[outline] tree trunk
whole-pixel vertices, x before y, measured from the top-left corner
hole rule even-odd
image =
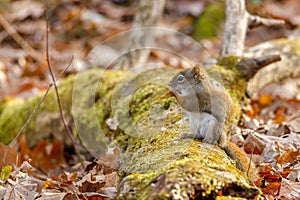
[[[254,27],[263,25],[270,26],[276,26],[284,24],[284,20],[277,20],[264,18],[257,16],[250,15],[247,11],[245,5],[245,0],[226,0],[226,16],[225,27],[222,40],[222,47],[220,52],[220,56],[243,56],[244,52],[244,47],[245,39],[248,27]]]
[[[226,14],[225,29],[223,35],[222,42],[222,46],[220,54],[222,56],[242,56],[244,51],[244,46],[245,38],[248,24],[248,16],[246,12],[244,0],[226,0]]]
[[[141,28],[149,27],[153,27],[157,26],[163,12],[163,9],[165,4],[165,0],[158,0],[154,1],[144,0],[139,0],[137,11],[134,18],[133,27],[130,34],[127,44],[127,52],[122,56],[117,64],[113,66],[114,69],[123,70],[127,70],[132,68],[139,67],[144,64],[145,64],[152,49],[146,48],[146,47],[153,43],[155,37],[154,32],[150,31],[145,32]]]

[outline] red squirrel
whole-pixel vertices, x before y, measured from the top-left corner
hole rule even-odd
[[[233,109],[233,103],[229,95],[225,90],[212,85],[210,78],[204,68],[197,64],[195,67],[180,72],[172,78],[169,84],[171,91],[175,96],[178,102],[184,110],[188,113],[189,117],[190,128],[194,134],[194,137],[203,141],[203,142],[220,146],[232,159],[236,161],[237,168],[246,173],[248,172],[248,179],[253,182],[259,177],[252,163],[251,162],[249,171],[248,171],[249,165],[250,161],[246,153],[234,144],[227,140],[227,135],[229,127],[231,124]]]

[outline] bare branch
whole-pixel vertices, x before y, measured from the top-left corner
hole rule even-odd
[[[47,12],[47,8],[45,5],[45,10],[44,12],[46,24],[46,58],[47,64],[55,90],[56,95],[59,108],[60,115],[63,122],[63,124],[70,138],[75,149],[76,149],[76,145],[75,147],[76,142],[74,137],[67,124],[62,106],[62,105],[58,89],[56,82],[56,79],[52,69],[52,67],[49,54],[49,22]]]
[[[252,28],[264,25],[265,26],[277,26],[282,25],[286,22],[284,20],[280,20],[267,18],[259,17],[261,16],[252,15],[248,13],[248,27],[251,28]]]
[[[245,56],[252,57],[263,57],[272,54],[276,54],[280,55],[282,60],[279,62],[274,63],[265,67],[258,71],[252,79],[248,83],[247,90],[250,96],[253,96],[254,94],[265,86],[271,83],[279,82],[287,78],[293,78],[300,77],[300,67],[298,67],[300,63],[300,59],[297,55],[297,52],[293,51],[294,47],[300,44],[298,40],[297,40],[284,41],[280,40],[270,41],[263,43],[257,45],[250,48],[245,52]]]
[[[246,35],[247,27],[247,16],[246,11],[245,4],[244,0],[226,0],[226,14],[225,29],[223,35],[221,52],[220,53],[221,56],[242,56],[244,51],[244,44]]]
[[[64,74],[66,74],[64,73],[68,70],[72,63],[74,59],[74,57],[72,54],[71,60],[69,62],[67,66],[58,76],[59,77]]]
[[[241,60],[237,65],[237,69],[242,72],[246,75],[246,79],[248,80],[254,76],[258,70],[270,64],[281,60],[281,57],[278,55],[266,55],[256,58],[246,58]]]
[[[14,40],[24,49],[26,53],[38,62],[40,62],[43,60],[43,56],[38,52],[31,47],[22,37],[9,23],[1,13],[0,14],[0,24]]]
[[[226,0],[226,15],[225,28],[222,41],[222,47],[220,52],[220,56],[243,56],[244,53],[246,32],[249,26],[251,28],[262,25],[272,26],[276,25],[276,26],[284,24],[284,21],[282,20],[269,19],[251,15],[247,11],[245,5],[245,0]]]
[[[17,134],[12,141],[8,144],[3,157],[2,162],[3,163],[4,163],[8,149],[15,145],[16,142],[20,135],[22,134],[25,129],[29,124],[35,114],[39,108],[40,106],[47,96],[51,87],[54,85],[50,83],[45,93],[41,99],[38,104],[31,113],[30,115],[23,126],[21,128]]]
[[[127,44],[127,48],[126,50],[128,53],[124,55],[121,59],[113,68],[116,69],[125,69],[133,68],[140,65],[144,64],[146,62],[151,51],[149,48],[144,48],[153,42],[155,36],[152,31],[146,32],[140,29],[135,29],[137,30],[132,31],[129,37]],[[152,27],[156,26],[159,21],[161,17],[166,0],[148,1],[150,0],[140,0],[139,2],[137,11],[134,18],[133,27],[134,28]]]
[[[54,86],[58,102],[61,118],[62,118],[64,126],[66,129],[71,140],[75,150],[76,150],[75,141],[74,137],[69,128],[65,119],[59,94],[58,89],[56,84],[56,80],[53,72],[49,56],[49,38],[48,34],[49,30],[47,13],[47,9],[45,8],[46,28],[46,58],[51,77],[52,78],[52,82],[50,82],[48,87],[45,93],[26,121],[12,141],[9,143],[5,151],[2,161],[4,163],[7,153],[8,149],[15,145],[16,142],[19,137],[23,132],[25,129],[29,124],[37,111],[47,96],[50,90],[50,88]],[[72,58],[70,62],[63,72],[61,73],[64,73],[70,66],[73,60],[73,55]],[[1,13],[0,15],[0,21],[1,19]]]

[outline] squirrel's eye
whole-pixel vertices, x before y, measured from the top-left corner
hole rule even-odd
[[[177,79],[179,83],[183,82],[184,80],[184,76],[180,74],[181,75],[178,75]]]

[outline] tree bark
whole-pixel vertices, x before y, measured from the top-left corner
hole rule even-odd
[[[222,42],[222,46],[220,54],[222,56],[242,56],[244,51],[244,45],[247,28],[248,21],[248,17],[246,12],[244,0],[226,0],[226,4],[225,10],[226,8],[226,14],[225,29],[223,35]]]
[[[155,37],[154,32],[150,31],[146,32],[140,29],[147,27],[156,27],[162,15],[165,3],[166,0],[158,0],[154,1],[144,0],[139,0],[139,4],[134,19],[133,24],[133,28],[131,31],[127,45],[127,53],[120,58],[121,60],[112,68],[120,70],[127,70],[131,68],[139,67],[146,62],[151,51],[151,49],[147,48],[153,41]]]
[[[269,65],[265,67],[258,71],[255,75],[248,83],[247,90],[250,96],[252,96],[258,91],[268,84],[281,81],[287,78],[294,78],[300,76],[300,53],[297,49],[299,48],[300,44],[300,40],[298,39],[289,40],[285,39],[279,39],[262,43],[250,48],[245,51],[245,56],[250,57],[260,57],[275,54],[280,55],[281,59],[281,62],[277,62]]]
[[[222,43],[222,47],[220,52],[220,56],[243,56],[244,52],[244,46],[246,34],[248,27],[254,27],[262,25],[271,26],[276,26],[284,24],[284,21],[282,20],[269,19],[251,15],[247,11],[245,5],[245,0],[226,0],[226,14],[225,29],[223,34]]]

